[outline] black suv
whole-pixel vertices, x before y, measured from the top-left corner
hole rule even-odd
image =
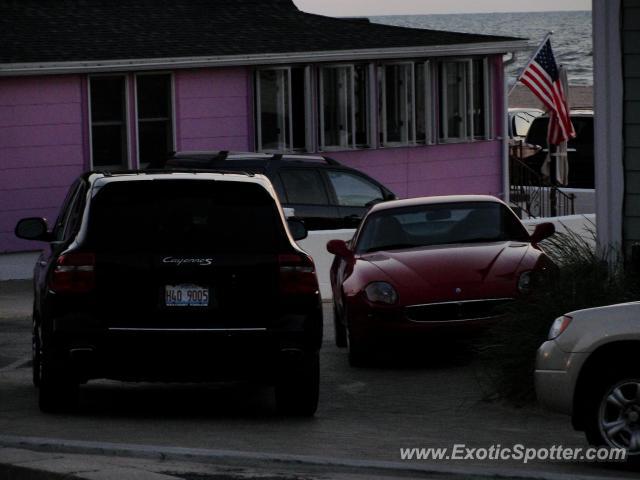
[[[187,168],[202,170],[234,170],[264,174],[272,181],[283,207],[293,209],[295,217],[303,220],[307,229],[312,230],[355,228],[372,204],[397,198],[392,192],[377,181],[358,171],[345,166],[330,158],[310,155],[290,155],[219,151],[214,152],[184,152],[176,153],[166,161],[155,162],[150,168],[182,169]]]
[[[302,222],[293,219],[288,227],[272,186],[264,176],[244,173],[145,172],[86,173],[74,182],[51,232],[43,218],[26,218],[17,223],[16,234],[20,238],[51,242],[36,264],[34,280],[35,296],[33,319],[33,381],[39,388],[39,407],[44,411],[65,410],[76,402],[78,385],[91,379],[104,378],[131,381],[207,381],[248,379],[275,385],[277,408],[284,414],[313,415],[317,407],[319,375],[318,354],[322,337],[322,311],[313,260],[293,241],[307,236]]]
[[[595,184],[594,155],[594,120],[593,111],[587,110],[571,111],[570,117],[576,132],[576,137],[569,140],[567,145],[569,168],[568,187],[575,188],[593,189]],[[539,173],[548,153],[548,146],[547,139],[549,120],[547,114],[534,119],[524,142],[541,148],[537,153],[524,159],[526,164]]]

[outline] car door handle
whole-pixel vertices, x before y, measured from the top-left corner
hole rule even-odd
[[[45,261],[39,261],[39,265],[43,267],[47,265],[47,262]]]
[[[345,220],[360,220],[361,218],[359,215],[355,214],[350,214],[352,215],[348,215],[342,218]]]

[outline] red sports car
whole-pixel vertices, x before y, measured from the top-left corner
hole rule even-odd
[[[505,203],[492,196],[444,196],[391,201],[375,205],[366,215],[351,241],[331,240],[327,245],[328,251],[336,256],[330,269],[334,303],[336,343],[339,347],[349,347],[349,360],[353,365],[363,363],[374,345],[394,337],[409,339],[424,334],[432,338],[447,334],[456,336],[465,335],[488,326],[500,317],[499,307],[530,290],[533,276],[553,264],[537,244],[556,231],[552,223],[539,224],[531,236],[512,210]]]

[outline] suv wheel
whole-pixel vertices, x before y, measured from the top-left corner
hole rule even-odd
[[[335,340],[336,346],[342,348],[347,347],[347,340],[346,329],[343,321],[339,316],[338,310],[335,305],[333,310],[334,314],[334,318],[333,322],[334,324]]]
[[[278,412],[284,415],[301,416],[306,416],[310,417],[314,415],[317,409],[319,394],[319,352],[306,353],[300,365],[283,374],[275,388],[276,404]]]
[[[40,348],[39,361],[39,406],[40,410],[46,413],[56,413],[75,410],[78,399],[78,384],[67,374],[63,371],[63,366],[48,349],[44,343]]]
[[[587,401],[585,432],[590,444],[626,449],[629,455],[640,459],[640,375],[636,374],[626,375],[619,373],[605,376],[593,389]]]

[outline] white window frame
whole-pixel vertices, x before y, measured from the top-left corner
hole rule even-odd
[[[138,86],[137,79],[139,76],[160,75],[170,75],[170,96],[171,116],[166,120],[170,120],[172,143],[174,151],[177,145],[176,126],[176,107],[175,102],[176,98],[175,91],[175,76],[173,72],[169,71],[153,72],[145,72],[135,73],[133,77],[133,103],[135,123],[134,128],[136,142],[135,161],[137,167],[141,168],[140,155],[140,148],[139,125],[140,119],[138,109]],[[145,119],[149,121],[154,119]]]
[[[414,108],[416,121],[415,126],[415,139],[417,144],[422,144],[431,145],[435,143],[434,124],[434,107],[435,109],[433,82],[433,63],[429,59],[424,61],[419,61],[414,63],[414,84],[417,77],[416,71],[419,65],[424,67],[424,85],[418,85],[414,90],[415,103]],[[418,138],[417,126],[418,108],[417,96],[415,94],[418,88],[422,88],[425,102],[424,108],[425,138]]]
[[[87,96],[88,118],[89,127],[88,131],[89,149],[89,156],[90,168],[92,171],[95,167],[93,157],[93,134],[92,132],[94,124],[93,120],[92,103],[91,79],[103,77],[118,77],[124,80],[124,120],[125,142],[125,157],[126,165],[114,165],[99,166],[98,168],[107,170],[121,168],[132,168],[130,129],[130,120],[129,116],[130,108],[129,75],[123,74],[105,73],[107,74],[92,74],[87,76]],[[99,124],[106,125],[113,122],[96,122]]]
[[[475,128],[472,135],[474,140],[489,140],[493,138],[493,114],[492,116],[493,108],[491,92],[492,78],[490,70],[489,57],[482,58],[483,70],[483,85],[484,109],[483,113],[485,126],[485,131],[483,135],[476,135]],[[473,91],[473,81],[475,77],[475,72],[473,72],[472,79],[471,88]],[[473,70],[473,61],[471,67]],[[473,103],[471,107],[473,110]]]
[[[314,123],[307,123],[305,133],[305,148],[294,148],[293,119],[292,76],[291,74],[292,68],[304,68],[304,88],[305,122],[311,122],[313,114],[311,92],[312,83],[311,66],[283,66],[281,67],[263,67],[255,70],[255,94],[256,110],[255,115],[256,141],[256,151],[263,152],[291,152],[310,151],[313,144],[313,134],[310,128]],[[279,128],[282,133],[278,138],[279,148],[275,149],[263,149],[261,110],[262,101],[261,97],[260,78],[261,72],[272,71],[283,72],[287,79],[287,87],[286,92],[283,84],[278,85],[278,95],[282,98],[278,101],[281,103],[282,111],[286,111],[287,117],[283,116],[283,121]]]
[[[319,149],[322,151],[334,151],[350,149],[368,148],[371,144],[371,86],[370,81],[371,69],[368,64],[329,64],[321,66],[318,70],[319,114]],[[344,124],[348,126],[340,133],[341,139],[339,145],[327,145],[325,137],[324,80],[324,70],[344,70],[344,80],[346,87],[344,92],[345,112]],[[357,144],[357,137],[356,112],[355,70],[357,66],[362,67],[366,75],[365,85],[366,93],[365,117],[366,123],[365,130],[367,137],[365,144]],[[353,141],[348,141],[350,134]]]
[[[439,77],[439,81],[442,92],[440,96],[440,107],[439,111],[440,127],[438,138],[440,143],[457,143],[471,141],[467,132],[473,132],[472,128],[473,118],[472,112],[473,104],[472,82],[470,77],[472,68],[472,59],[451,58],[443,60],[440,64],[441,68],[441,74]],[[460,136],[454,137],[449,137],[448,124],[448,105],[447,64],[455,63],[465,65],[465,69],[463,73],[464,82],[458,93],[459,101],[461,105],[462,124]]]
[[[472,58],[456,58],[444,59],[439,63],[442,72],[438,79],[442,91],[438,114],[440,125],[438,136],[438,143],[457,143],[493,139],[492,112],[491,82],[492,78],[489,71],[489,57],[483,57],[483,84],[485,133],[481,136],[475,135],[474,116],[473,112],[474,106],[474,63]],[[449,137],[448,130],[448,118],[442,113],[447,113],[448,108],[447,101],[447,65],[451,63],[460,63],[465,65],[464,78],[464,83],[461,88],[460,99],[462,106],[462,131],[460,137]]]
[[[416,143],[416,123],[415,72],[415,62],[400,61],[402,62],[388,62],[380,65],[379,70],[380,101],[381,105],[380,112],[380,128],[382,135],[382,141],[381,143],[383,147],[389,147],[413,145]],[[405,87],[404,102],[406,106],[411,106],[411,112],[406,112],[404,116],[404,123],[411,126],[406,128],[406,141],[394,142],[388,141],[387,122],[387,104],[386,81],[386,68],[391,66],[409,66],[410,78],[405,80],[405,85],[411,86],[411,92]],[[411,93],[411,102],[409,104],[409,94]]]

